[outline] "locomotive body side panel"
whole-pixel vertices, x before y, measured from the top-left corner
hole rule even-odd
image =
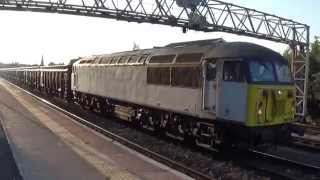
[[[247,89],[248,85],[245,79],[244,66],[242,59],[238,58],[230,58],[226,59],[220,59],[218,65],[219,71],[218,75],[219,87],[218,96],[217,117],[223,120],[232,121],[235,123],[244,125],[246,120],[247,98]]]
[[[75,68],[75,77],[73,78],[77,80],[72,90],[81,92],[127,102],[156,108],[204,118],[214,118],[213,114],[201,111],[202,97],[202,92],[201,88],[188,88],[160,85],[155,85],[147,84],[147,66],[105,66],[101,65],[95,66],[90,66],[80,65]]]
[[[247,84],[243,83],[235,82],[221,82],[220,89],[221,87],[222,91],[220,91],[219,98],[219,103],[217,116],[222,119],[232,121],[239,123],[244,124],[246,120],[247,98]]]

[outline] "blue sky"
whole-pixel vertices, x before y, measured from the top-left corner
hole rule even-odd
[[[40,63],[42,54],[46,63],[53,62],[63,62],[67,63],[70,59],[82,56],[110,53],[117,51],[122,51],[131,50],[134,42],[140,45],[141,48],[149,48],[155,46],[162,46],[174,42],[204,39],[223,38],[229,41],[244,41],[256,43],[270,48],[280,53],[282,53],[288,46],[284,44],[240,36],[223,33],[207,33],[190,31],[184,35],[180,28],[176,28],[167,26],[155,25],[145,23],[139,24],[100,18],[67,15],[43,13],[8,11],[0,10],[1,25],[0,32],[1,36],[0,47],[1,51],[0,56],[0,62],[8,63],[13,62],[32,64]],[[270,0],[266,1],[250,0],[225,0],[228,2],[240,5],[297,21],[307,24],[311,26],[311,36],[320,35],[320,1],[314,0]]]

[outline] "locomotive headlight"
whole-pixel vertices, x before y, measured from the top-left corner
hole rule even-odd
[[[260,101],[257,105],[257,113],[260,117],[263,113],[262,109],[263,107],[263,103],[261,102]]]
[[[284,93],[280,90],[278,90],[278,95],[282,95]]]

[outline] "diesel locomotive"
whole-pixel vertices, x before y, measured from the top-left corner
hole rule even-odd
[[[210,39],[197,41],[176,43],[161,47],[85,57],[73,61],[69,65],[61,66],[0,69],[1,75],[10,81],[47,94],[65,99],[72,103],[77,103],[85,108],[98,112],[111,115],[145,129],[166,135],[179,140],[191,141],[200,146],[210,148],[224,144],[234,145],[241,143],[255,145],[284,140],[291,135],[288,125],[294,117],[295,109],[295,91],[293,78],[287,62],[281,55],[267,48],[255,44],[243,42],[227,42],[222,39]]]

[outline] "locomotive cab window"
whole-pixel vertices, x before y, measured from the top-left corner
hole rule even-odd
[[[293,79],[291,75],[291,71],[290,71],[288,63],[286,62],[277,61],[276,63],[275,61],[275,70],[277,77],[278,81],[282,83],[292,83],[293,81]]]
[[[249,62],[249,66],[251,79],[252,82],[273,82],[276,80],[273,66],[271,62],[267,61],[262,62],[262,61],[253,60]]]
[[[239,82],[243,82],[245,81],[245,77],[243,69],[242,62],[240,61],[225,61],[223,67],[223,80],[226,81]]]
[[[288,63],[284,60],[273,61],[260,59],[262,60],[252,60],[248,61],[250,73],[251,82],[256,83],[268,83],[272,82],[272,83],[276,82],[281,83],[293,83],[293,78],[292,78]]]

